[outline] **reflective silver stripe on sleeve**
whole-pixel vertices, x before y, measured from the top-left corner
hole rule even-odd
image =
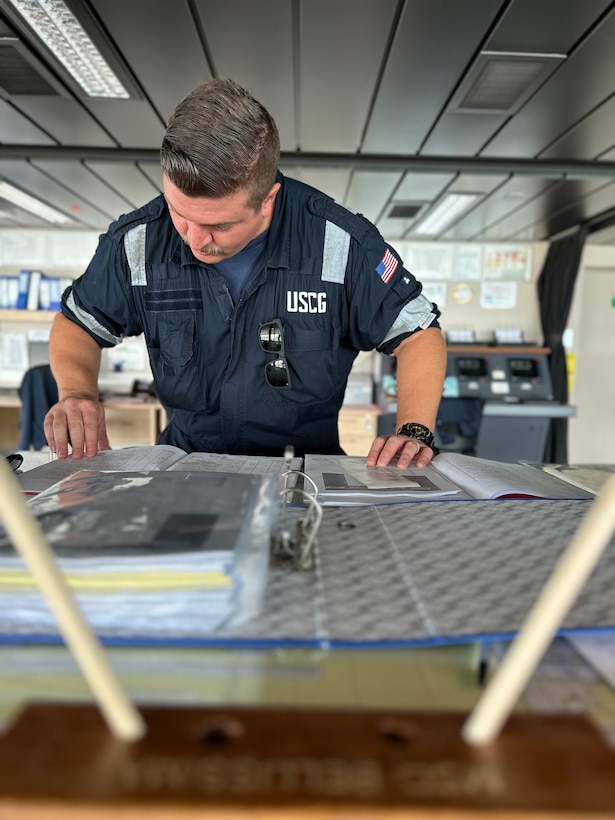
[[[133,228],[124,235],[124,243],[126,255],[131,274],[131,282],[132,286],[146,286],[147,282],[146,277],[145,258],[146,224],[141,224]]]
[[[72,289],[66,300],[67,306],[76,317],[84,325],[96,335],[102,339],[115,345],[120,343],[123,337],[112,334],[102,325],[92,315],[85,311],[76,304]]]
[[[398,315],[398,317],[381,343],[382,344],[402,334],[426,328],[434,321],[436,315],[433,311],[432,303],[422,293],[420,295],[404,306]]]
[[[350,244],[350,235],[332,222],[327,221],[325,228],[321,280],[340,284],[344,283],[346,267],[348,259]]]

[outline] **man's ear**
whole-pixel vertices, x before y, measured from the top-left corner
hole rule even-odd
[[[272,214],[276,196],[281,187],[281,183],[276,182],[272,187],[268,193],[263,201],[261,208],[262,215],[265,217],[269,217]]]

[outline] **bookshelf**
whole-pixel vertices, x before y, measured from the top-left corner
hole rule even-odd
[[[44,310],[8,309],[0,309],[0,321],[13,322],[51,323],[57,312],[58,311]]]

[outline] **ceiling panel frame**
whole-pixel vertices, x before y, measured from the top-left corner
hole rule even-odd
[[[423,191],[410,185],[411,175],[449,175],[448,191],[468,191],[468,186],[485,195],[443,238],[460,241],[498,231],[525,230],[532,219],[536,236],[586,217],[607,219],[615,204],[615,190],[602,183],[615,181],[615,3],[610,0],[395,0],[155,0],[70,0],[92,33],[109,47],[133,83],[136,96],[133,100],[85,100],[25,25],[12,25],[6,12],[8,0],[0,0],[0,36],[18,34],[24,47],[56,80],[61,96],[0,96],[0,167],[10,167],[19,187],[65,212],[77,184],[70,172],[51,179],[33,167],[78,163],[92,178],[76,198],[100,205],[85,188],[108,185],[103,213],[85,202],[78,224],[107,227],[109,210],[126,210],[161,190],[159,148],[166,121],[181,98],[209,76],[231,76],[247,87],[274,115],[282,136],[282,168],[318,186],[347,206],[363,212],[383,230],[410,234],[418,218],[399,221],[387,217],[394,203],[412,202],[425,210],[433,206],[441,191]],[[483,50],[566,53],[567,59],[513,117],[451,112],[450,103],[477,57]],[[518,198],[510,198],[509,177],[529,180]],[[23,218],[0,205],[0,223]],[[557,185],[564,186],[539,199],[539,191]]]

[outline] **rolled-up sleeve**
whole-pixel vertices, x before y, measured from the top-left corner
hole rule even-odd
[[[131,292],[130,275],[123,244],[120,238],[106,234],[101,237],[96,251],[86,271],[65,290],[62,297],[61,310],[66,317],[80,326],[102,347],[111,347],[120,343],[125,336],[135,336],[140,334],[143,330],[138,321]]]
[[[405,337],[428,327],[439,327],[440,310],[422,292],[422,285],[403,265],[403,261],[395,249],[384,241],[377,231],[373,229],[360,241],[353,242],[348,265],[347,280],[350,290],[350,327],[354,343],[361,349],[375,349],[389,355]]]

